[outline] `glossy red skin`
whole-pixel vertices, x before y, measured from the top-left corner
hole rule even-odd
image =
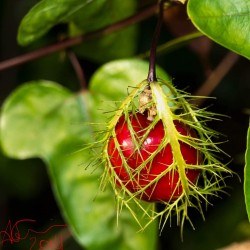
[[[117,175],[129,191],[134,193],[147,185],[172,164],[173,158],[171,148],[169,144],[155,156],[151,164],[148,164],[131,180],[125,168],[122,163],[122,159],[115,145],[114,138],[110,138],[108,146],[108,153],[110,157],[111,163]],[[126,161],[130,168],[130,172],[132,172],[156,150],[164,137],[164,129],[161,121],[158,122],[148,135],[140,149],[140,153],[136,150],[127,124],[124,120],[124,116],[122,116],[117,124],[115,128],[117,139]],[[166,202],[172,201],[179,197],[182,193],[182,189],[181,185],[178,185],[179,175],[177,171],[173,172],[171,171],[166,174],[155,184],[148,187],[138,198],[148,201],[157,202],[157,201]],[[182,155],[187,164],[198,164],[201,160],[199,152],[194,148],[180,141]],[[134,115],[130,115],[130,120],[137,136],[143,136],[144,131],[150,124],[145,115],[139,114]],[[193,137],[197,137],[196,133],[188,127],[178,121],[174,121],[177,131],[181,134],[186,135],[190,135]],[[187,178],[193,183],[195,183],[199,175],[199,170],[187,169],[186,174]]]

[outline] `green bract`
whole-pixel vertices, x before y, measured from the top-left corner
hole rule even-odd
[[[222,152],[212,140],[212,137],[217,133],[206,127],[206,120],[216,119],[213,114],[203,109],[199,109],[188,103],[188,100],[195,98],[187,93],[175,89],[170,82],[159,79],[157,82],[151,82],[150,84],[145,80],[131,90],[128,96],[114,114],[107,126],[107,131],[105,135],[98,144],[103,142],[103,149],[101,157],[106,165],[105,171],[102,181],[103,186],[110,182],[116,195],[119,209],[123,206],[128,207],[136,219],[143,228],[160,216],[161,225],[164,226],[166,222],[173,214],[177,214],[177,223],[183,228],[184,221],[188,220],[192,223],[189,218],[188,207],[196,208],[203,215],[201,203],[210,204],[208,199],[210,195],[218,196],[220,191],[225,187],[224,174],[228,175],[232,172],[217,159],[215,154]],[[135,169],[131,169],[123,155],[121,147],[116,136],[115,127],[121,117],[124,116],[126,121],[130,127],[131,136],[135,146],[134,152],[140,152],[140,148],[143,144],[144,136],[138,138],[129,121],[129,114],[135,114],[140,111],[139,100],[145,89],[150,89],[152,93],[152,97],[145,106],[148,111],[152,108],[156,110],[156,114],[150,126],[142,133],[147,135],[160,120],[163,124],[165,134],[160,145],[152,154]],[[108,152],[108,146],[110,138],[113,138],[121,158],[125,170],[132,182],[138,183],[137,179],[141,171],[148,165],[150,166],[156,154],[165,148],[167,144],[170,144],[173,156],[173,163],[163,172],[144,187],[133,193],[126,188],[126,183],[120,180],[112,166]],[[179,182],[183,188],[183,192],[176,200],[169,202],[164,202],[165,208],[161,211],[155,211],[147,210],[141,206],[138,199],[147,187],[156,185],[160,178],[171,170],[178,171],[180,177]],[[194,165],[187,164],[184,159],[181,152],[179,142],[181,141],[198,150],[202,156],[203,161]],[[199,138],[194,138],[191,136],[183,136],[178,133],[174,124],[174,120],[178,120],[183,124],[188,126],[197,132]],[[194,183],[189,182],[186,173],[186,169],[198,169],[201,173],[198,182]],[[134,211],[130,204],[136,203],[140,212]],[[143,226],[141,224],[141,213],[146,219]],[[119,182],[119,188],[116,186]]]

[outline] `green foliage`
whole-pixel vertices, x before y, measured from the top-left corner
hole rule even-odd
[[[249,126],[247,138],[247,148],[245,156],[245,163],[246,161],[245,170],[244,189],[245,197],[246,207],[248,215],[249,220],[250,222],[250,126]]]
[[[136,6],[136,2],[133,0],[122,1],[122,2],[114,0],[109,1],[105,0],[92,1],[86,0],[59,0],[42,0],[33,7],[26,15],[23,19],[19,27],[18,36],[18,41],[20,45],[27,45],[35,41],[45,35],[50,29],[59,24],[64,24],[68,26],[67,36],[73,36],[93,31],[113,23],[129,16],[134,13]],[[127,28],[108,35],[103,36],[89,42],[87,41],[76,49],[78,55],[80,55],[95,61],[102,62],[118,58],[131,56],[135,50],[136,46],[134,42],[136,38],[136,27],[129,27]]]
[[[134,25],[109,34],[106,34],[90,41],[86,41],[75,49],[77,55],[94,61],[103,63],[112,60],[126,57],[133,56],[136,49],[136,45],[135,41],[137,38],[137,27]],[[78,20],[74,20],[74,22],[70,23],[70,36],[73,36],[81,34],[113,23],[132,15],[135,12],[137,3],[133,0],[121,1],[117,1],[113,0],[111,1],[106,1],[103,7],[99,13],[92,20],[90,19],[84,23],[82,21],[82,16],[84,13],[78,15]],[[100,25],[98,26],[92,26],[92,24]],[[89,20],[91,20],[90,24],[88,26]]]
[[[78,56],[91,60],[95,62],[102,63],[117,59],[129,57],[133,55],[136,49],[136,43],[134,43],[137,37],[137,29],[134,25],[130,27],[126,28],[110,34],[105,35],[93,40],[87,41],[83,44],[75,48],[75,51]]]
[[[113,96],[100,89],[99,96],[91,93],[81,92],[77,94],[73,94],[68,90],[53,82],[43,81],[36,81],[24,84],[13,92],[6,100],[3,106],[0,129],[3,149],[6,155],[19,159],[25,159],[39,156],[47,165],[53,189],[64,216],[78,242],[89,249],[142,249],[151,250],[155,248],[156,240],[156,223],[152,224],[149,228],[142,232],[137,232],[141,229],[131,216],[130,212],[126,209],[121,212],[119,223],[117,223],[115,200],[109,186],[104,192],[99,190],[102,166],[95,168],[87,167],[93,160],[93,156],[88,149],[83,149],[87,144],[93,142],[94,138],[93,130],[97,128],[88,125],[94,122],[100,122],[104,124],[106,118],[99,109],[103,105],[103,101],[108,102],[114,99],[119,100],[126,94],[125,90],[134,83],[131,79],[145,75],[147,63],[139,60],[120,60],[117,65],[128,65],[133,66],[133,71],[125,75],[121,68],[114,69],[115,62],[109,64],[113,67],[112,71],[116,76],[117,81],[123,83],[124,91],[119,93],[113,92]],[[94,77],[91,84],[92,91],[106,81],[100,82]],[[105,67],[95,76],[107,74]]]
[[[58,142],[62,140],[65,136],[64,126],[65,114],[58,112],[63,101],[70,97],[71,93],[59,85],[56,85],[46,81],[37,81],[26,85],[25,85],[15,91],[10,98],[6,100],[3,108],[1,120],[1,130],[5,132],[1,133],[3,150],[10,156],[20,159],[25,159],[31,157],[42,157],[52,151]],[[59,113],[55,117],[55,112]]]
[[[30,79],[48,78],[60,82],[60,84],[44,80],[29,82],[14,90],[10,96],[4,101],[0,119],[0,137],[2,149],[7,156],[17,159],[31,159],[27,161],[18,161],[23,164],[20,168],[16,160],[7,159],[0,155],[0,163],[1,185],[8,187],[8,192],[4,192],[3,196],[14,193],[20,198],[38,195],[44,176],[40,176],[40,172],[35,170],[40,160],[30,158],[38,157],[46,164],[53,190],[61,211],[75,238],[84,249],[106,249],[129,250],[141,249],[152,250],[156,248],[157,232],[157,223],[153,222],[144,232],[138,232],[140,228],[126,207],[122,210],[117,226],[116,200],[109,185],[103,193],[99,188],[104,166],[89,166],[93,158],[100,154],[98,147],[94,152],[94,157],[85,147],[96,140],[95,132],[104,130],[107,123],[131,89],[146,78],[148,69],[148,62],[135,59],[112,61],[102,66],[91,76],[87,65],[87,79],[90,79],[88,92],[73,93],[60,85],[65,84],[75,88],[76,84],[72,68],[65,61],[52,58],[38,61],[21,69],[16,77],[18,82],[23,82],[22,77]],[[43,37],[46,41],[55,30],[57,37],[66,38],[95,31],[134,14],[140,1],[132,0],[121,1],[117,0],[32,0],[25,3],[27,5],[37,2],[23,18],[18,31],[18,44],[23,45],[30,45]],[[249,0],[180,0],[179,2],[187,2],[187,11],[192,22],[202,33],[221,45],[249,59],[250,55],[250,36],[249,28],[250,4]],[[184,227],[184,236],[185,244],[180,243],[179,232],[172,227],[167,240],[173,236],[170,246],[177,249],[213,249],[221,241],[224,245],[231,242],[231,235],[240,234],[240,223],[244,222],[249,232],[249,225],[244,221],[245,209],[238,189],[233,202],[223,200],[223,205],[210,216],[206,223],[200,223],[195,232]],[[152,39],[149,27],[130,26],[110,34],[103,34],[97,38],[83,43],[73,48],[77,56],[90,61],[102,63],[115,59],[135,56],[135,49],[144,46],[137,41],[147,44]],[[246,207],[250,219],[250,127],[248,131],[244,185]],[[170,50],[173,45],[177,47],[184,42],[200,35],[196,33],[191,36],[180,37],[163,45],[159,50]],[[238,105],[232,104],[230,108],[244,103],[239,112],[245,108],[246,101],[238,100],[234,88],[226,91],[223,87],[223,97],[230,99],[233,94]],[[178,53],[164,57],[163,66],[169,67],[178,58]],[[212,232],[214,238],[221,233],[220,240],[204,241],[204,236]],[[185,68],[184,79],[190,65],[184,64],[179,60],[178,68],[173,71],[178,72],[181,68]],[[164,70],[157,68],[158,77],[168,81],[169,79]],[[4,0],[0,9],[3,18],[9,16],[5,12],[8,0]],[[197,72],[193,79],[185,79],[187,85],[192,84],[192,80],[199,76],[203,79],[203,72]],[[130,207],[131,210],[137,212],[136,207]],[[18,8],[18,14],[22,13],[22,8]],[[143,37],[137,40],[139,34]],[[36,77],[37,73],[43,77]],[[157,3],[153,0],[148,3]]]
[[[250,30],[248,25],[250,16],[250,2],[242,0],[234,1],[236,0],[219,0],[215,1],[199,0],[188,0],[188,14],[191,20],[196,27],[204,34],[223,46],[249,59],[250,59]]]
[[[45,34],[54,26],[58,24],[63,23],[74,22],[75,19],[79,21],[78,15],[81,15],[82,19],[81,21],[84,28],[88,27],[91,23],[85,21],[91,20],[95,20],[95,16],[100,12],[104,5],[106,1],[104,0],[99,1],[77,0],[60,0],[58,1],[54,0],[42,0],[33,7],[23,19],[19,27],[18,40],[21,45],[26,45],[36,40]],[[91,27],[88,31],[92,28],[97,28],[103,23],[97,18],[97,22],[93,21]]]

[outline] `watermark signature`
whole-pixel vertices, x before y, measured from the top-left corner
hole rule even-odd
[[[51,235],[52,230],[59,231],[55,229],[65,228],[68,226],[64,224],[56,224],[49,226],[46,230],[42,231],[37,231],[32,229],[32,223],[34,223],[37,221],[30,219],[23,219],[13,223],[9,220],[5,229],[0,231],[0,246],[7,244],[19,244],[24,241],[29,241],[29,250],[41,250],[50,249],[63,250],[63,240],[62,236],[60,232],[49,238],[49,235]],[[25,223],[25,228],[29,228],[24,230],[23,231],[24,226]]]

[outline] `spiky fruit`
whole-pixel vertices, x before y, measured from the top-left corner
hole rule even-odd
[[[156,152],[160,145],[163,141],[165,132],[162,121],[157,122],[147,135],[145,134],[151,123],[145,115],[138,113],[129,115],[129,125],[123,114],[119,120],[115,128],[116,138],[121,148],[117,148],[114,137],[110,138],[108,146],[108,152],[112,166],[118,178],[131,193],[136,193],[143,189],[139,194],[138,198],[148,201],[169,202],[177,199],[183,192],[179,176],[178,170],[173,168],[173,163],[174,159],[170,144],[168,144],[158,152]],[[199,151],[180,140],[179,144],[181,152],[186,164],[195,165],[201,163],[201,156]],[[186,125],[176,120],[174,122],[177,131],[182,135],[197,138],[196,132]],[[191,183],[195,183],[199,175],[200,171],[196,169],[190,169],[186,168],[185,173],[187,178]],[[154,158],[144,165],[142,163],[148,160],[153,153]],[[133,136],[128,126],[132,126]],[[158,180],[154,182],[155,178],[159,178]],[[141,166],[142,168],[138,171]]]
[[[223,153],[212,140],[213,136],[217,136],[216,132],[206,127],[206,122],[217,117],[204,109],[199,109],[188,102],[194,98],[187,93],[176,89],[168,82],[159,79],[155,82],[148,83],[146,79],[133,89],[114,114],[107,125],[107,130],[99,143],[103,144],[101,159],[105,164],[105,169],[102,179],[103,189],[109,182],[113,189],[117,202],[117,208],[118,216],[124,205],[129,210],[140,226],[144,228],[157,218],[160,218],[160,225],[161,229],[172,215],[176,215],[177,222],[183,230],[184,221],[188,220],[192,225],[188,212],[189,208],[196,208],[204,218],[203,208],[210,204],[208,200],[209,196],[216,196],[225,186],[224,176],[232,172],[216,158],[216,153]],[[154,202],[164,202],[163,211],[158,211],[154,209]],[[140,199],[150,201],[146,203],[141,202]],[[205,205],[201,206],[202,201]]]

